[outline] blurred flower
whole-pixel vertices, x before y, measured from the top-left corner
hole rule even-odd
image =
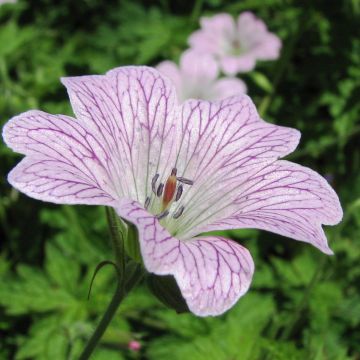
[[[298,144],[300,133],[296,130],[267,123],[261,120],[251,99],[243,94],[215,103],[191,99],[178,106],[174,86],[155,69],[131,66],[114,69],[103,76],[85,76],[65,78],[61,80],[67,88],[77,119],[63,115],[53,115],[35,110],[23,113],[13,118],[4,126],[3,136],[8,146],[26,157],[9,173],[8,180],[15,188],[34,198],[55,203],[103,205],[113,206],[119,215],[134,224],[138,229],[140,248],[145,268],[150,272],[159,275],[173,275],[190,310],[200,316],[221,314],[232,306],[248,290],[254,270],[253,261],[248,251],[237,243],[220,236],[198,235],[209,231],[251,227],[270,231],[312,244],[327,254],[331,254],[321,224],[334,225],[342,219],[342,210],[337,196],[324,178],[306,167],[277,159],[292,152]]]
[[[131,350],[136,352],[140,350],[141,348],[141,344],[140,342],[135,340],[131,340],[128,344],[129,351],[130,350]]]
[[[193,33],[189,39],[189,43],[194,50],[214,55],[219,61],[223,72],[228,75],[233,75],[240,72],[247,72],[252,70],[255,66],[257,60],[273,60],[278,58],[281,47],[281,41],[275,34],[268,32],[266,25],[251,12],[244,12],[239,15],[237,22],[228,14],[219,14],[209,18],[201,18],[201,29]]]
[[[241,80],[233,77],[229,77],[218,79],[219,71],[218,64],[211,55],[191,50],[188,50],[181,55],[179,68],[174,62],[168,61],[161,62],[157,67],[159,71],[170,78],[175,86],[179,100],[182,102],[188,99],[220,100],[234,95],[246,93],[246,84]]]
[[[0,6],[6,3],[15,3],[18,1],[16,0],[0,0]]]

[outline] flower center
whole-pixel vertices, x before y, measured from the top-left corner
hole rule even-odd
[[[182,177],[177,177],[177,169],[173,168],[170,175],[166,180],[165,184],[161,182],[157,185],[160,174],[155,174],[151,182],[151,188],[154,196],[148,196],[145,201],[144,205],[147,210],[150,208],[149,212],[156,214],[156,217],[160,220],[170,216],[170,208],[173,203],[179,201],[183,193],[184,185],[193,185],[193,181],[189,179]],[[172,211],[171,217],[175,219],[179,218],[183,213],[184,209],[183,205],[177,207],[174,211]]]
[[[244,50],[239,39],[234,39],[232,43],[231,52],[230,50],[231,55],[236,56],[237,56],[241,55],[244,51]]]

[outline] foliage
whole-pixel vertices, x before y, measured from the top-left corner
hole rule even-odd
[[[235,15],[244,10],[253,10],[285,43],[279,62],[260,63],[255,71],[242,77],[265,119],[300,129],[303,135],[300,147],[290,158],[327,175],[339,194],[345,211],[344,220],[340,226],[325,229],[336,256],[327,257],[309,246],[267,233],[247,230],[229,231],[228,235],[250,248],[257,268],[251,290],[233,309],[221,317],[200,319],[188,314],[178,315],[162,306],[143,284],[127,298],[104,337],[94,359],[253,359],[304,359],[329,360],[358,359],[360,355],[360,170],[359,132],[360,128],[360,35],[359,31],[360,5],[358,0],[327,1],[265,0],[226,1],[208,0],[192,2],[170,1],[110,1],[91,0],[76,2],[64,0],[57,4],[49,0],[21,1],[0,6],[0,124],[15,114],[35,107],[54,113],[71,113],[67,96],[59,81],[60,76],[103,72],[112,67],[125,64],[155,64],[164,59],[178,60],[179,54],[187,47],[186,38],[197,27],[200,15],[227,12]],[[103,208],[56,206],[29,199],[10,188],[5,177],[19,157],[0,143],[0,235],[2,242],[0,261],[0,359],[71,359],[76,358],[107,304],[114,289],[115,275],[110,267],[101,270],[95,280],[90,301],[86,296],[92,274],[98,262],[112,258]],[[129,350],[126,344],[136,338],[143,344],[140,353]]]

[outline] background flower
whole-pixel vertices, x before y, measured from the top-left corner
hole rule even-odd
[[[239,15],[236,23],[231,15],[227,14],[219,14],[209,18],[205,17],[201,19],[201,29],[193,33],[189,39],[189,43],[192,48],[202,52],[214,55],[218,60],[224,73],[229,75],[233,75],[240,72],[247,72],[252,70],[255,66],[257,60],[273,60],[278,58],[281,47],[281,41],[275,34],[268,32],[265,23],[250,12],[244,12]]]
[[[234,77],[226,77],[218,79],[219,73],[218,65],[214,58],[208,54],[192,50],[187,50],[181,55],[179,67],[172,61],[165,61],[156,66],[159,71],[171,79],[175,86],[179,100],[183,101],[191,98],[195,99],[216,100],[220,100],[234,95],[246,93],[246,86],[243,81]]]
[[[14,3],[18,1],[16,0],[0,0],[0,5],[7,3]]]

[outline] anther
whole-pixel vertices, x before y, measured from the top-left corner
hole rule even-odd
[[[166,210],[156,216],[157,219],[160,220],[166,217],[169,213],[169,212],[170,211]]]
[[[175,168],[173,168],[171,172],[171,176],[176,176],[177,172],[177,169]]]
[[[145,201],[144,207],[146,208],[144,209],[148,209],[148,207],[150,203],[150,197],[147,197]]]
[[[187,185],[192,185],[195,183],[191,180],[183,177],[177,177],[177,181],[181,182]]]
[[[175,201],[178,201],[180,198],[183,192],[183,186],[180,184],[177,189],[176,195],[175,197]]]
[[[173,214],[173,218],[176,219],[180,217],[183,213],[184,209],[184,206],[182,206]]]
[[[162,195],[164,187],[164,184],[162,183],[160,183],[157,189],[156,195],[159,197]]]
[[[158,172],[153,178],[151,183],[152,187],[152,191],[153,191],[155,195],[156,193],[156,183],[159,177],[159,176]]]

